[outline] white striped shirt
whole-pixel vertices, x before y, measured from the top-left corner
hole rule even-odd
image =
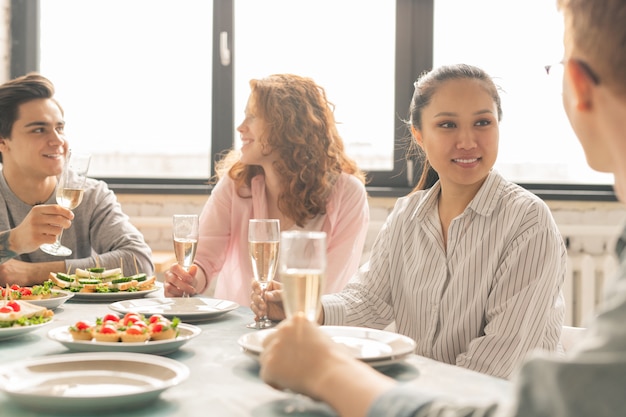
[[[546,204],[533,194],[506,180],[493,170],[463,213],[450,222],[446,252],[444,247],[437,205],[440,188],[439,182],[429,190],[417,192],[399,199],[374,243],[370,260],[340,293],[323,296],[325,325],[364,326],[381,329],[395,320],[397,331],[414,339],[417,344],[416,353],[431,358],[500,377],[508,378],[527,353],[534,348],[557,350],[564,314],[564,304],[561,289],[565,275],[566,251],[562,238]]]

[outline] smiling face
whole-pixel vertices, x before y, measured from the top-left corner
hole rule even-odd
[[[474,186],[478,189],[494,165],[497,156],[499,135],[498,110],[492,96],[480,80],[465,78],[446,80],[433,95],[429,104],[424,108],[421,117],[422,129],[413,131],[416,140],[425,152],[431,165],[439,173],[442,189],[451,189],[455,187],[463,187]]]
[[[267,170],[273,160],[267,144],[263,137],[266,132],[266,124],[264,120],[256,114],[253,95],[251,94],[248,100],[245,111],[245,117],[241,124],[237,127],[242,143],[241,154],[241,162],[248,165],[258,165],[262,166]]]
[[[64,135],[64,128],[65,124],[61,110],[53,99],[34,99],[20,105],[9,138],[0,138],[0,147],[3,157],[3,170],[6,176],[18,176],[22,179],[30,178],[37,181],[56,176],[61,173],[63,164],[63,156],[67,153],[68,145]]]

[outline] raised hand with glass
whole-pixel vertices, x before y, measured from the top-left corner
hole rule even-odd
[[[279,252],[280,230],[279,220],[275,219],[251,219],[249,222],[248,239],[249,245],[249,252],[252,264],[254,278],[260,285],[262,292],[263,299],[268,285],[274,278],[278,261]],[[256,321],[247,325],[248,328],[262,329],[271,327],[275,324],[266,316],[265,316]]]
[[[68,209],[73,210],[82,202],[91,155],[68,151],[64,164],[63,171],[59,177],[56,192],[56,198],[57,204]],[[39,247],[42,251],[54,256],[68,256],[72,254],[72,250],[62,245],[61,242],[63,232],[62,230],[53,244],[45,244]]]

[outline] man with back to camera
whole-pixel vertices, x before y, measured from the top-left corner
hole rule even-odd
[[[261,377],[269,384],[280,389],[290,389],[329,403],[342,417],[382,416],[405,417],[411,416],[482,417],[489,416],[550,417],[602,417],[626,415],[626,326],[626,228],[615,246],[620,263],[616,277],[610,284],[603,306],[585,333],[585,337],[562,358],[539,352],[528,359],[514,379],[516,391],[513,404],[495,404],[485,407],[452,405],[449,401],[422,393],[408,384],[401,384],[375,371],[368,365],[354,359],[302,316],[284,321],[273,334],[266,338],[261,356]],[[588,164],[595,170],[614,173],[615,191],[620,200],[626,204],[626,70],[626,0],[557,0],[565,22],[564,47],[563,106],[585,152]]]

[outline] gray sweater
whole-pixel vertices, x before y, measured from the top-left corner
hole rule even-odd
[[[63,232],[62,243],[74,252],[65,260],[65,267],[72,272],[77,268],[83,269],[96,266],[96,254],[98,257],[100,266],[110,269],[122,266],[124,273],[128,275],[136,273],[135,258],[138,271],[151,275],[155,272],[151,257],[151,250],[137,228],[130,223],[128,216],[124,214],[114,192],[110,190],[105,182],[93,179],[87,179],[86,188],[81,204],[73,210],[75,217],[71,227]],[[4,175],[0,175],[0,231],[5,231],[13,228],[20,224],[31,209],[30,205],[24,203],[11,191],[5,180]],[[38,249],[31,253],[19,255],[16,259],[28,262],[37,262],[58,261],[62,258],[47,254]],[[44,204],[56,204],[54,193]]]

